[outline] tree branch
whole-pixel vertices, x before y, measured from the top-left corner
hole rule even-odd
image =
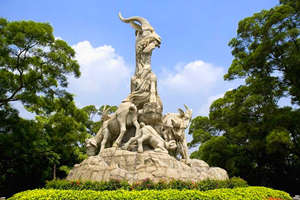
[[[26,58],[26,54],[28,50],[27,48],[23,48],[25,49],[21,50],[17,56],[17,59],[16,68],[19,73],[19,76],[20,86],[10,95],[11,96],[5,99],[0,99],[0,106],[4,106],[2,105],[6,104],[11,101],[15,101],[18,99],[14,99],[15,95],[24,87],[23,76],[23,71],[20,67],[20,61],[22,53],[26,52],[25,53],[25,57],[24,55],[23,62]]]

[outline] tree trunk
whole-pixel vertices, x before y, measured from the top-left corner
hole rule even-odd
[[[56,164],[54,164],[53,169],[53,180],[57,179],[56,178]]]

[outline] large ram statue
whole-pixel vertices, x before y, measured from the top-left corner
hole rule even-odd
[[[140,115],[140,121],[150,125],[155,126],[161,121],[163,107],[162,102],[158,94],[157,89],[157,79],[156,75],[152,72],[151,65],[151,60],[152,52],[155,48],[160,46],[161,42],[160,36],[156,33],[154,29],[146,19],[141,17],[135,16],[127,18],[122,17],[121,13],[119,13],[119,17],[123,22],[128,23],[135,29],[136,35],[136,65],[135,72],[131,79],[131,92],[126,99],[126,100],[131,102],[135,104],[140,113],[143,113],[146,117]]]

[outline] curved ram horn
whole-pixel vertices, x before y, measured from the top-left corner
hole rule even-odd
[[[110,108],[109,109],[108,105],[104,105],[103,109],[102,110],[102,115],[104,114],[108,114],[106,113],[108,112]]]
[[[109,112],[111,108],[107,105],[104,105],[104,106],[102,110],[102,116],[108,115]]]
[[[137,31],[142,31],[142,27],[138,24],[134,22],[130,22],[130,25]]]
[[[187,112],[191,114],[192,114],[192,109],[189,109],[187,105],[185,103],[184,106]]]
[[[178,111],[181,117],[184,116],[185,112],[180,108],[179,107]]]
[[[131,24],[135,22],[133,21],[136,21],[140,23],[143,31],[146,30],[154,31],[153,27],[150,24],[146,19],[141,17],[135,16],[127,18],[124,18],[121,14],[121,12],[119,12],[119,16],[120,20],[126,23],[130,23]],[[135,25],[137,25],[136,23]]]
[[[103,109],[101,110],[106,111],[107,105],[104,105]]]
[[[102,109],[101,118],[101,119],[103,122],[107,120],[108,119],[109,119],[108,115],[109,117],[109,112],[111,108],[107,105],[104,105]]]
[[[188,110],[189,110],[188,106],[185,104],[184,105],[185,109]]]

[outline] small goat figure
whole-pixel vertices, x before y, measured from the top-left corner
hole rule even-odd
[[[119,147],[124,135],[126,131],[126,127],[135,126],[136,130],[135,136],[139,132],[140,126],[137,120],[137,110],[136,106],[132,103],[128,101],[123,101],[119,106],[115,113],[109,115],[108,112],[110,110],[104,107],[102,115],[102,126],[97,133],[95,137],[87,139],[86,142],[87,150],[87,154],[90,156],[96,155],[99,144],[101,145],[99,153],[101,153],[105,147],[108,139],[110,138],[114,138],[118,136],[114,143],[113,142],[113,147]]]

